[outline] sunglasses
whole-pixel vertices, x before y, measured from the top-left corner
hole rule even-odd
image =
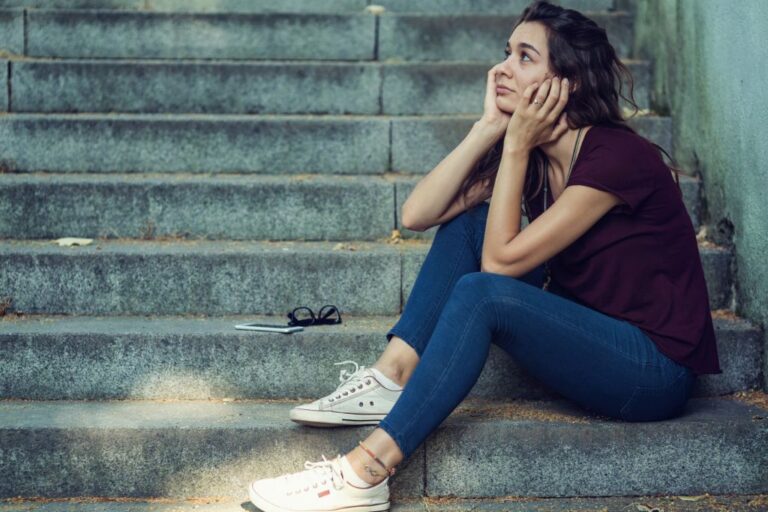
[[[334,324],[338,324],[342,323],[341,316],[336,306],[332,305],[324,305],[319,311],[317,315],[309,308],[304,306],[296,308],[287,314],[289,319],[288,326],[294,326],[327,325]]]

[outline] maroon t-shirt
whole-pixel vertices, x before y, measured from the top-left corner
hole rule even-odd
[[[613,208],[579,238],[549,261],[552,277],[551,290],[607,315],[624,320],[640,328],[657,346],[662,353],[698,374],[721,373],[707,289],[693,224],[687,212],[677,183],[655,147],[642,137],[618,125],[603,124],[594,126],[586,133],[566,186],[583,185],[616,194],[623,202]],[[542,191],[527,202],[532,221],[542,213]],[[548,208],[554,203],[550,189],[547,201]]]

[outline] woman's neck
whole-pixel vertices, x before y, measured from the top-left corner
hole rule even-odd
[[[564,184],[574,152],[574,147],[579,129],[569,129],[556,140],[550,143],[538,146],[545,154],[549,161],[550,172],[557,178],[559,183]],[[593,127],[589,125],[583,127],[576,151],[577,156],[585,138],[586,133]]]

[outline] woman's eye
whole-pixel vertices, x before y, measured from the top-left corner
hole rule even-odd
[[[511,55],[511,54],[512,53],[507,50],[504,51],[505,56],[505,60]],[[526,57],[530,60],[531,60],[527,53],[523,52],[522,55],[522,57]]]

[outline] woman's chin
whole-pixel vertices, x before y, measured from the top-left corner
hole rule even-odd
[[[508,114],[514,114],[514,109],[516,104],[513,104],[513,102],[507,100],[505,101],[502,96],[496,96],[496,106],[502,111]]]

